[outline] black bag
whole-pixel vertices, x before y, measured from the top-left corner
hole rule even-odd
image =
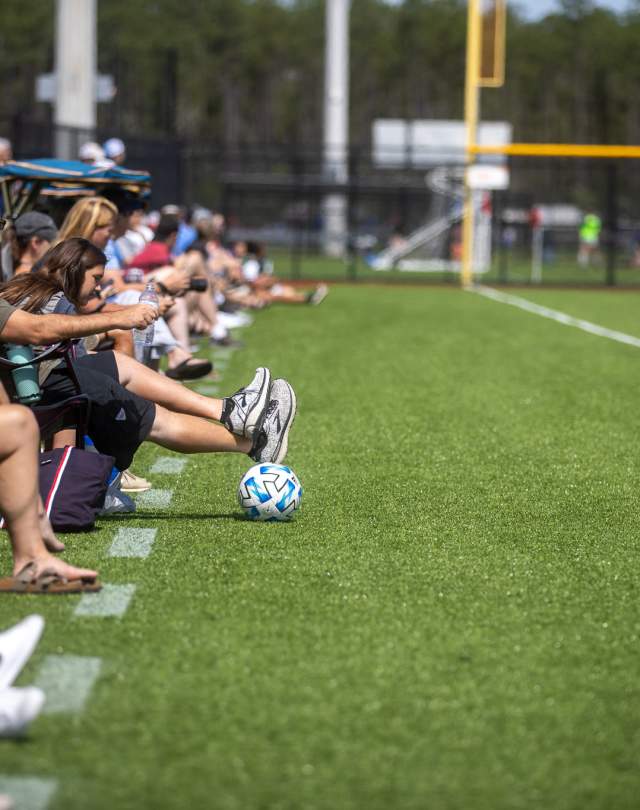
[[[55,531],[86,531],[92,529],[98,512],[103,507],[108,486],[108,481],[114,462],[113,457],[91,452],[68,446],[64,448],[40,453],[39,480],[39,487],[44,507]],[[4,528],[4,518],[0,522],[0,528]]]

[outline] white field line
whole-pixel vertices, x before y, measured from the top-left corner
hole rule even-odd
[[[43,714],[68,713],[78,713],[82,711],[94,684],[99,675],[102,663],[100,658],[83,657],[67,655],[50,655],[45,658],[36,679],[35,684],[45,692],[46,698],[43,710]]]
[[[137,587],[132,584],[117,585],[113,584],[104,584],[102,590],[95,594],[85,594],[78,603],[74,611],[74,615],[80,617],[122,617],[126,611]]]
[[[138,507],[162,508],[166,508],[170,505],[173,495],[173,490],[159,489],[152,489],[142,493],[137,497],[136,502]]]
[[[576,318],[565,313],[531,302],[526,299],[480,285],[468,289],[477,294],[495,301],[511,305],[526,311],[555,321],[561,324],[577,328],[585,332],[639,348],[640,348],[640,338],[617,331],[606,328],[585,320]]]
[[[108,552],[108,556],[115,557],[122,557],[145,558],[149,556],[156,538],[157,533],[157,529],[125,528],[120,528]]]
[[[46,810],[46,809],[58,786],[57,780],[30,776],[20,777],[0,775],[0,794],[8,795],[12,800],[16,810]]]
[[[150,470],[151,473],[166,474],[179,475],[187,464],[187,459],[166,456],[164,457],[160,457],[153,465]]]

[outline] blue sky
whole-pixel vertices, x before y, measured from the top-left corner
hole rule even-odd
[[[533,19],[543,16],[558,9],[559,4],[557,0],[507,0],[508,4],[512,6],[517,6],[529,17]],[[623,12],[629,9],[633,0],[595,0],[596,5],[618,12]],[[386,0],[390,3],[395,4],[402,2],[402,0]]]
[[[516,5],[520,7],[528,17],[535,18],[544,15],[557,9],[558,5],[557,0],[508,0],[510,5]],[[619,12],[626,11],[630,5],[630,0],[597,0],[597,5]]]

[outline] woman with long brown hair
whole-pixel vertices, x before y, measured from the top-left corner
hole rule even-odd
[[[257,462],[280,463],[287,453],[289,431],[296,413],[296,397],[289,383],[281,379],[272,381],[269,369],[259,367],[253,381],[227,398],[210,398],[197,393],[118,352],[106,351],[82,356],[71,362],[82,392],[91,400],[88,434],[100,452],[114,456],[116,467],[123,472],[128,468],[140,444],[147,440],[172,450],[185,453],[234,452],[247,453]],[[43,258],[37,273],[15,278],[0,287],[0,297],[31,312],[68,311],[88,301],[102,279],[105,255],[87,240],[69,239],[51,249]],[[48,375],[42,386],[42,405],[54,404],[76,393],[65,363],[61,361]]]

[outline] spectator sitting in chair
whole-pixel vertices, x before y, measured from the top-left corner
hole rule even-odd
[[[58,234],[57,228],[52,218],[43,213],[33,211],[20,215],[15,221],[13,232],[9,230],[9,236],[12,241],[12,253],[14,269],[14,274],[26,273],[30,272],[35,263],[40,260],[56,239]]]
[[[5,517],[14,554],[13,574],[19,581],[11,582],[3,581],[0,590],[13,590],[17,587],[20,592],[55,592],[61,585],[64,592],[88,589],[84,582],[92,583],[97,575],[95,571],[76,568],[52,557],[50,553],[62,551],[65,547],[55,536],[37,493],[37,453],[39,446],[39,435],[35,419],[26,407],[10,405],[4,387],[0,385],[0,511]],[[153,308],[143,304],[116,312],[80,316],[54,315],[40,316],[12,307],[0,297],[0,342],[20,344],[50,344],[91,335],[112,328],[144,328],[158,316]],[[69,590],[68,583],[76,584]]]
[[[106,310],[117,306],[126,306],[137,303],[145,284],[140,281],[127,283],[113,240],[126,226],[126,214],[121,214],[114,203],[102,197],[83,198],[75,203],[66,216],[60,232],[59,241],[73,237],[88,239],[100,249],[112,254],[105,273],[105,282],[112,282]],[[151,356],[155,362],[165,353],[168,361],[167,377],[182,380],[202,378],[213,370],[209,360],[194,357],[189,350],[188,315],[186,303],[179,299],[176,301],[167,301],[160,311],[166,316],[157,322]],[[173,270],[164,276],[163,289],[169,296],[180,294],[188,287],[189,281],[185,273]],[[129,334],[114,345],[118,351],[134,356],[133,337]]]
[[[271,374],[267,368],[259,368],[251,383],[225,399],[208,398],[162,376],[122,353],[105,351],[97,354],[86,354],[73,361],[73,368],[80,385],[80,393],[87,395],[91,403],[88,433],[99,452],[115,456],[115,466],[121,471],[128,468],[138,447],[145,439],[175,451],[185,453],[234,452],[247,453],[254,461],[280,463],[287,454],[289,433],[296,411],[295,395],[289,383],[281,379],[271,382]],[[92,243],[82,239],[70,239],[54,247],[43,257],[41,271],[15,278],[0,287],[0,298],[33,314],[48,310],[54,297],[65,298],[77,308],[86,302],[102,279],[106,258]],[[46,377],[41,379],[42,405],[53,404],[77,393],[63,360],[57,366],[47,369]]]

